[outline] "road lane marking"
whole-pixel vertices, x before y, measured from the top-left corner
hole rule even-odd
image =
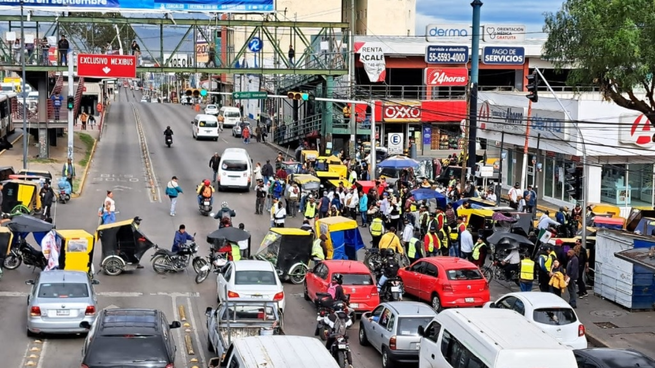
[[[43,363],[43,357],[45,353],[47,346],[46,340],[34,339],[28,343],[21,363],[21,367],[32,367],[41,368]]]
[[[195,318],[194,312],[191,304],[191,300],[188,296],[186,300],[187,302],[187,308],[190,319],[188,319],[194,323],[191,327],[193,331],[196,341],[196,347],[198,352],[200,356],[200,366],[203,367],[207,365],[208,363],[205,356],[203,347],[201,341],[197,326],[196,326],[198,322]]]
[[[135,103],[131,103],[135,120],[135,125],[141,148],[142,158],[146,174],[147,180],[151,190],[149,197],[150,202],[157,202],[162,203],[161,193],[158,181],[154,171],[154,168],[148,147],[147,140],[144,132],[142,123]]]
[[[177,296],[171,296],[172,309],[174,315],[172,320],[180,320],[177,303]],[[177,336],[177,341],[181,344],[185,342],[185,335],[181,328],[174,329]],[[189,357],[187,353],[187,349],[184,347],[177,350],[182,352],[182,356],[185,367],[189,361]]]
[[[47,348],[48,344],[47,345],[47,340],[44,339],[42,342],[41,347],[40,355],[36,368],[42,368],[43,362],[44,362],[44,358],[46,355]]]

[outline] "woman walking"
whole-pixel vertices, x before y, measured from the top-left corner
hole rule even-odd
[[[178,178],[174,175],[168,183],[166,189],[166,195],[168,195],[171,201],[170,210],[169,212],[170,216],[175,216],[176,205],[179,194],[183,194],[183,190],[181,188],[178,184]]]

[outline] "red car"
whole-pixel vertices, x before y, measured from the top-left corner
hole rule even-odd
[[[457,307],[480,307],[490,300],[490,294],[488,282],[474,264],[461,258],[436,256],[436,257],[422,258],[411,265],[399,270],[398,275],[403,281],[405,292],[422,300],[429,301],[434,310],[438,312],[444,308]]]
[[[340,274],[344,277],[342,285],[344,294],[350,295],[350,302],[349,307],[353,309],[357,312],[363,312],[373,310],[380,302],[377,288],[370,270],[362,263],[357,261],[343,260],[326,260],[316,265],[313,270],[307,273],[305,284],[304,296],[306,300],[316,301],[316,293],[326,293],[328,289],[331,279],[334,274]]]

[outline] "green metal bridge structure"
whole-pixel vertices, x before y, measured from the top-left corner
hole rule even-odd
[[[221,75],[259,75],[273,81],[275,94],[285,94],[289,91],[306,92],[318,97],[341,98],[335,92],[335,81],[349,73],[348,62],[352,48],[348,43],[350,24],[341,22],[306,22],[271,20],[264,17],[260,20],[212,19],[173,19],[167,16],[153,17],[114,17],[85,13],[83,17],[70,12],[67,16],[29,15],[0,15],[0,24],[19,35],[21,23],[24,31],[35,35],[34,52],[25,64],[26,82],[41,92],[38,106],[48,106],[50,93],[62,90],[63,74],[69,69],[43,60],[38,42],[46,36],[74,35],[74,28],[81,24],[91,29],[95,26],[115,27],[117,35],[122,30],[131,28],[141,50],[141,56],[149,62],[137,67],[137,76],[143,73],[161,73]],[[312,115],[297,113],[306,103],[289,100],[295,111],[293,120],[287,123],[286,133],[278,138],[277,143],[287,145],[303,139],[308,132],[319,133],[324,142],[332,139],[332,135],[350,135],[357,129],[341,115],[342,104],[313,101]],[[182,64],[175,62],[175,55],[193,53],[189,49],[189,35],[193,35],[193,50],[197,50],[198,40],[203,39],[216,44],[215,59],[207,62],[198,62],[195,57]],[[3,37],[0,41],[0,71],[20,74],[22,69],[18,50]],[[39,109],[37,116],[30,116],[30,122],[42,129],[65,128],[67,122],[54,120],[53,108]],[[101,49],[77,38],[69,36],[69,41],[75,53],[101,54]],[[290,60],[286,51],[279,46],[278,32],[293,36],[296,51],[295,60]],[[273,51],[254,54],[248,51],[248,43],[255,38],[265,41]],[[234,29],[244,29],[243,45],[235,45],[233,39],[221,40]],[[77,78],[75,109],[79,109],[79,101],[83,84],[101,80],[92,78]],[[250,57],[254,58],[254,66],[246,66],[243,61]],[[122,40],[124,49],[129,50],[129,40]],[[170,45],[177,37],[179,41],[172,49]],[[371,134],[359,128],[357,134]],[[49,134],[52,146],[55,134]],[[64,108],[60,117],[67,117]],[[274,59],[272,65],[264,60]],[[171,28],[177,29],[171,36]]]

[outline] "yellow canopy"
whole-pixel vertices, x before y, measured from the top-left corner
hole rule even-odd
[[[316,159],[319,161],[326,161],[328,164],[333,165],[341,165],[344,163],[339,158],[333,155],[329,156],[320,156]]]
[[[133,221],[133,219],[129,219],[131,220],[125,220],[113,223],[100,225],[97,229],[97,231],[113,228],[117,227],[126,226],[132,225]]]
[[[73,229],[71,230],[57,230],[57,235],[62,238],[65,260],[65,270],[89,272],[89,267],[92,262],[93,249],[95,241],[95,237],[91,234],[84,230]]]
[[[316,177],[326,179],[330,179],[332,178],[336,179],[340,179],[341,177],[338,173],[331,171],[316,171]]]
[[[311,182],[313,182],[320,183],[320,179],[312,175],[308,174],[294,174],[293,177],[293,181],[294,181],[301,185]]]
[[[358,229],[358,225],[356,221],[352,219],[340,216],[336,216],[332,217],[328,217],[316,220],[315,225],[316,229],[315,231],[318,237],[322,234],[328,234],[332,232],[336,232],[346,230],[354,229]],[[332,259],[333,255],[333,247],[331,237],[327,236],[326,244],[327,250],[327,259]]]
[[[310,232],[297,228],[270,228],[269,232],[273,232],[276,233],[280,235],[298,235],[305,236],[310,234]]]

